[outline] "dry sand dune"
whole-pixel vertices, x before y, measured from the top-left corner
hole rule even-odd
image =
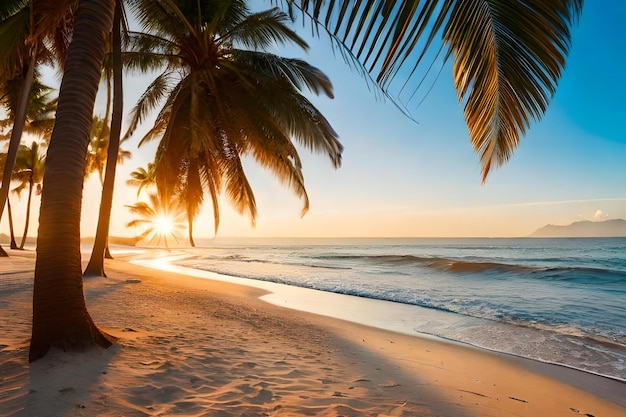
[[[119,261],[108,262],[109,278],[88,279],[85,285],[89,308],[95,321],[121,340],[109,350],[74,354],[55,352],[32,364],[27,363],[34,253],[13,252],[11,258],[0,260],[0,416],[448,416],[452,417],[495,416],[567,416],[624,417],[626,385],[602,378],[426,338],[406,336],[269,305],[257,299],[262,290],[156,271]],[[563,382],[566,378],[578,388]]]

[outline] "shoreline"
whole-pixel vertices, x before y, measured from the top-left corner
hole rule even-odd
[[[516,352],[496,348],[419,329],[421,323],[440,322],[447,326],[472,328],[479,329],[486,319],[460,316],[454,313],[415,305],[322,290],[274,282],[229,275],[202,269],[179,265],[175,263],[196,256],[185,251],[156,259],[152,256],[130,256],[128,262],[160,270],[192,276],[204,279],[216,280],[263,289],[269,293],[259,298],[271,304],[291,309],[338,319],[393,332],[418,337],[430,337],[434,339],[494,353],[561,367],[626,384],[626,379],[563,363],[525,355]],[[511,325],[494,322],[488,322],[501,328],[507,328]]]
[[[12,296],[0,298],[0,309],[8,314],[6,322],[0,324],[0,367],[5,375],[0,380],[0,414],[12,416],[33,415],[77,416],[158,415],[182,414],[191,415],[310,415],[491,416],[514,415],[519,416],[590,415],[608,417],[625,415],[624,393],[625,384],[579,371],[423,337],[406,335],[272,305],[258,298],[267,293],[261,289],[150,269],[120,260],[107,261],[108,278],[86,279],[85,290],[89,309],[96,322],[121,339],[115,347],[104,352],[75,355],[51,355],[28,366],[25,349],[30,329],[28,315],[23,315],[31,300],[25,291],[33,277],[26,267],[34,267],[34,252],[27,259],[14,252],[8,263],[0,260],[0,269],[5,282],[16,283]],[[0,290],[13,291],[9,284]]]

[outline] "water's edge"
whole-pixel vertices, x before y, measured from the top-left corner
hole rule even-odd
[[[259,298],[264,301],[279,306],[335,318],[411,336],[430,338],[496,353],[582,372],[620,383],[626,383],[626,379],[616,376],[544,358],[523,355],[515,352],[515,345],[507,349],[500,349],[472,342],[468,335],[487,331],[494,334],[494,338],[510,336],[506,325],[484,319],[480,319],[414,305],[404,304],[396,302],[336,293],[278,283],[226,275],[206,270],[177,265],[174,263],[195,257],[190,254],[178,254],[156,259],[133,259],[128,262],[147,267],[201,278],[217,280],[263,289],[269,293]],[[458,331],[459,337],[442,335],[428,330],[442,327]]]

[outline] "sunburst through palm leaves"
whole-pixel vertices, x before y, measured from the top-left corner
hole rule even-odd
[[[168,242],[168,238],[173,239],[178,242],[178,232],[185,228],[184,224],[186,216],[183,207],[156,194],[153,193],[148,195],[149,199],[149,203],[143,202],[138,202],[131,206],[127,206],[132,213],[140,217],[129,222],[126,227],[135,227],[139,226],[146,229],[139,235],[141,240],[148,239],[151,244],[155,242],[156,246],[160,246],[162,241],[166,248],[169,248]]]

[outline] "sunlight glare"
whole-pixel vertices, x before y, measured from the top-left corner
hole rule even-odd
[[[155,220],[154,225],[155,230],[157,234],[162,236],[166,236],[173,233],[174,227],[174,222],[172,218],[165,216],[160,216]]]

